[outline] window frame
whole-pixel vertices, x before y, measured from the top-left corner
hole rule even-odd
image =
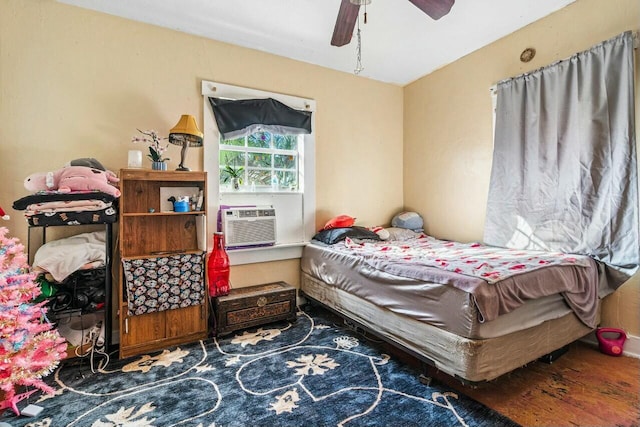
[[[301,201],[299,222],[302,229],[302,238],[300,242],[278,243],[274,246],[243,249],[228,251],[231,263],[233,265],[301,258],[302,249],[311,239],[315,233],[315,114],[312,114],[312,134],[303,135],[303,143],[299,145],[299,179],[297,192],[286,190],[266,192],[233,192],[247,197],[248,202],[253,198],[258,199],[267,195],[275,199],[289,199],[298,194]],[[219,160],[220,134],[208,98],[213,97],[232,99],[273,98],[295,109],[316,112],[316,100],[204,80],[201,84],[203,99],[203,123],[204,139],[203,162],[204,170],[208,172],[207,177],[208,196],[207,200],[209,212],[213,213],[207,220],[207,228],[210,234],[217,229],[217,214],[222,196],[229,193],[220,191],[219,178]],[[212,242],[208,241],[208,251]]]

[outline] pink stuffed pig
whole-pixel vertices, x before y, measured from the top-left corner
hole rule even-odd
[[[35,173],[24,179],[24,186],[27,190],[32,192],[57,190],[64,193],[75,191],[88,191],[97,190],[114,196],[119,197],[121,193],[117,188],[110,183],[118,182],[119,180],[113,172],[82,166],[68,166],[54,172],[40,173]]]

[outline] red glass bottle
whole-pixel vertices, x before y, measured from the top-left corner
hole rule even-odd
[[[214,233],[213,247],[209,257],[207,266],[208,272],[208,281],[209,293],[211,297],[215,297],[219,296],[228,295],[230,291],[229,277],[230,273],[230,268],[229,257],[225,250],[224,239],[223,233],[219,232]]]

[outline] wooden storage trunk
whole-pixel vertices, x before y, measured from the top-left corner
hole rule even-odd
[[[281,320],[296,321],[296,289],[285,282],[275,282],[242,288],[232,289],[228,295],[214,298],[214,308],[216,319],[216,331],[213,332],[219,335],[224,335],[233,331]]]

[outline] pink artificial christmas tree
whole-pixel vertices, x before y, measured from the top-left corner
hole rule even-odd
[[[30,272],[23,246],[18,239],[6,237],[8,229],[0,226],[0,400],[0,412],[9,407],[18,415],[17,403],[38,389],[50,394],[54,390],[44,383],[42,378],[53,371],[67,351],[65,342],[46,320],[44,302],[35,304],[31,302],[41,293],[39,286],[34,282],[35,274]],[[15,394],[18,386],[31,387],[35,388],[27,393]]]

